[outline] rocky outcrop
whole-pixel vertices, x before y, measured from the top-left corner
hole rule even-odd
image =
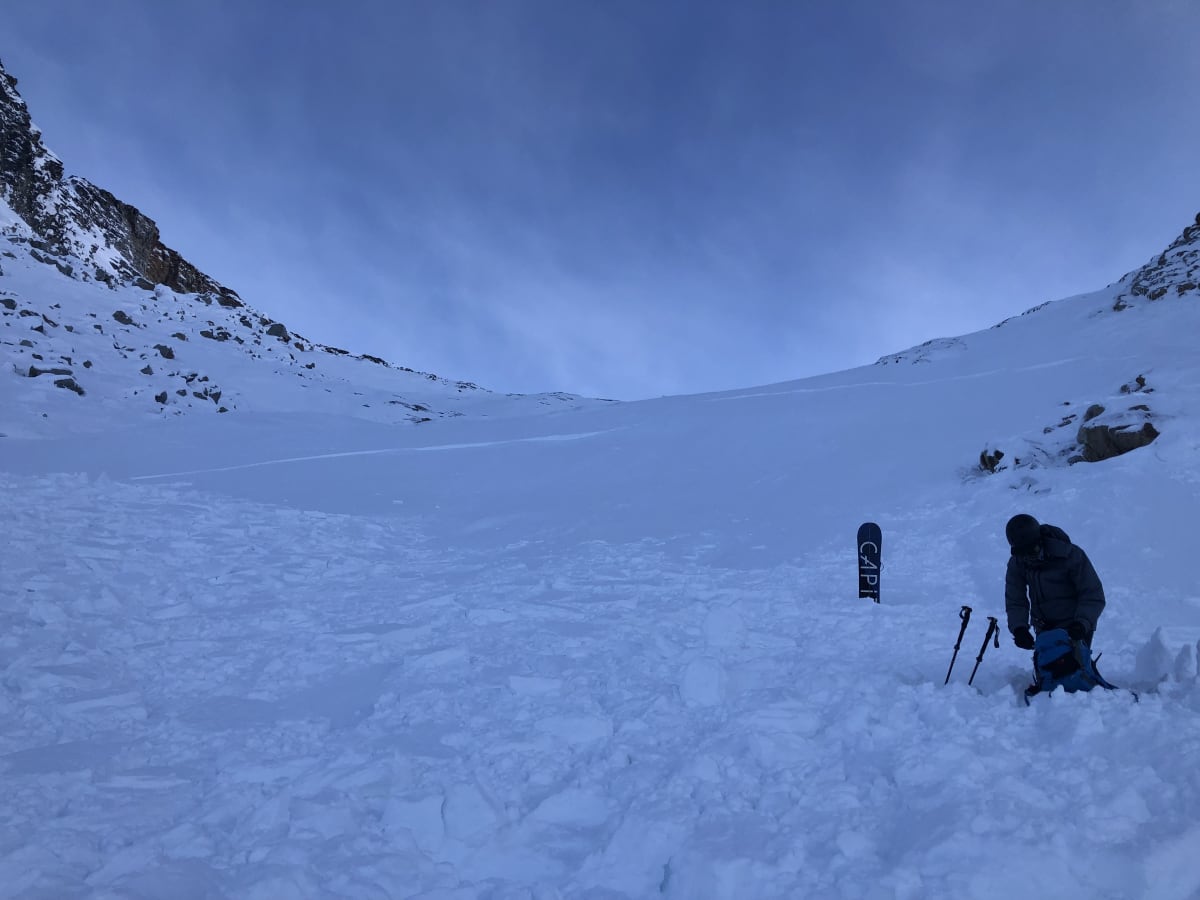
[[[1114,301],[1113,308],[1119,312],[1128,308],[1142,298],[1148,301],[1156,301],[1166,297],[1200,296],[1200,214],[1196,215],[1195,223],[1185,228],[1180,236],[1163,252],[1144,266],[1127,275],[1118,283],[1125,287]]]
[[[1143,421],[1140,427],[1133,423],[1115,424],[1100,422],[1081,426],[1077,438],[1082,448],[1081,461],[1096,462],[1111,458],[1148,445],[1159,436],[1158,430],[1148,421]]]
[[[1044,426],[1040,438],[1021,440],[1015,453],[1010,456],[990,443],[980,454],[977,472],[992,474],[1011,468],[1037,468],[1099,462],[1148,445],[1161,435],[1153,421],[1156,417],[1148,403],[1148,398],[1136,396],[1155,393],[1145,376],[1140,374],[1133,380],[1122,385],[1114,398],[1103,403],[1090,403],[1080,411],[1064,414],[1057,424]],[[1079,425],[1071,432],[1077,421]]]
[[[26,222],[38,238],[31,249],[56,256],[73,256],[90,264],[89,275],[99,281],[147,282],[150,287],[158,283],[181,293],[210,294],[225,306],[242,305],[236,293],[198,270],[174,250],[162,244],[156,223],[137,209],[82,178],[65,175],[62,162],[44,147],[40,131],[33,125],[26,104],[17,91],[17,80],[6,72],[0,62],[0,191],[14,212]]]

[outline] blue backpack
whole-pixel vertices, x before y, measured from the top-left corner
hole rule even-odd
[[[1098,686],[1111,690],[1116,688],[1100,675],[1090,654],[1090,648],[1082,641],[1072,641],[1065,629],[1051,629],[1041,632],[1036,638],[1034,650],[1035,681],[1025,692],[1026,703],[1033,696],[1040,693],[1049,693],[1061,686],[1066,692],[1089,691]]]

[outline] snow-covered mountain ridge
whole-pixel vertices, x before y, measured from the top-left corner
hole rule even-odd
[[[151,418],[260,409],[338,411],[383,422],[420,422],[467,413],[508,416],[586,404],[570,395],[500,396],[471,384],[395,366],[378,356],[355,354],[305,338],[258,311],[161,242],[153,220],[82,178],[65,175],[62,162],[46,149],[12,77],[0,67],[0,358],[0,386],[13,400],[0,407],[0,435],[49,435],[92,431]]]
[[[44,255],[71,258],[75,264],[64,264],[83,281],[138,282],[147,288],[159,283],[182,293],[212,293],[234,306],[240,302],[237,294],[196,269],[177,252],[161,244],[157,225],[141,212],[83,178],[66,175],[62,161],[44,146],[40,130],[33,124],[26,104],[17,91],[17,80],[0,65],[0,190],[12,211],[29,225],[35,236],[30,247],[35,257],[51,263]]]

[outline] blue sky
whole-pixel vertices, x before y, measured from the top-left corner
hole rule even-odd
[[[625,399],[755,385],[864,364],[925,340],[983,328],[1040,302],[1102,287],[1162,249],[1200,210],[1197,101],[1200,6],[1191,2],[766,2],[733,3],[524,0],[408,2],[44,1],[6,7],[0,50],[46,139],[71,172],[89,178],[157,220],[165,241],[259,309],[311,338],[502,391],[560,390]]]

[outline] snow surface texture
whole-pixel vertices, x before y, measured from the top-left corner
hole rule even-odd
[[[1050,305],[998,328],[888,358],[887,364],[745,391],[503,417],[468,415],[408,426],[364,420],[359,397],[330,383],[320,414],[264,394],[236,415],[117,419],[88,438],[0,438],[0,841],[0,896],[27,898],[946,898],[1077,897],[1179,900],[1200,897],[1200,696],[1195,667],[1200,618],[1193,529],[1200,498],[1200,303],[1180,297],[1113,312],[1114,289]],[[1030,662],[1005,636],[966,686],[989,616],[1003,617],[1004,521],[1022,510],[1064,527],[1093,559],[1109,595],[1096,640],[1104,675],[1128,691],[1020,699]],[[984,477],[974,464],[985,445],[1019,458],[1065,415],[1108,401],[1141,374],[1161,437],[1148,447],[1103,463],[1068,466],[1056,449]],[[857,600],[854,533],[869,518],[885,530],[882,604]],[[950,685],[942,686],[964,603],[976,610]],[[20,422],[19,400],[3,381],[0,412]]]

